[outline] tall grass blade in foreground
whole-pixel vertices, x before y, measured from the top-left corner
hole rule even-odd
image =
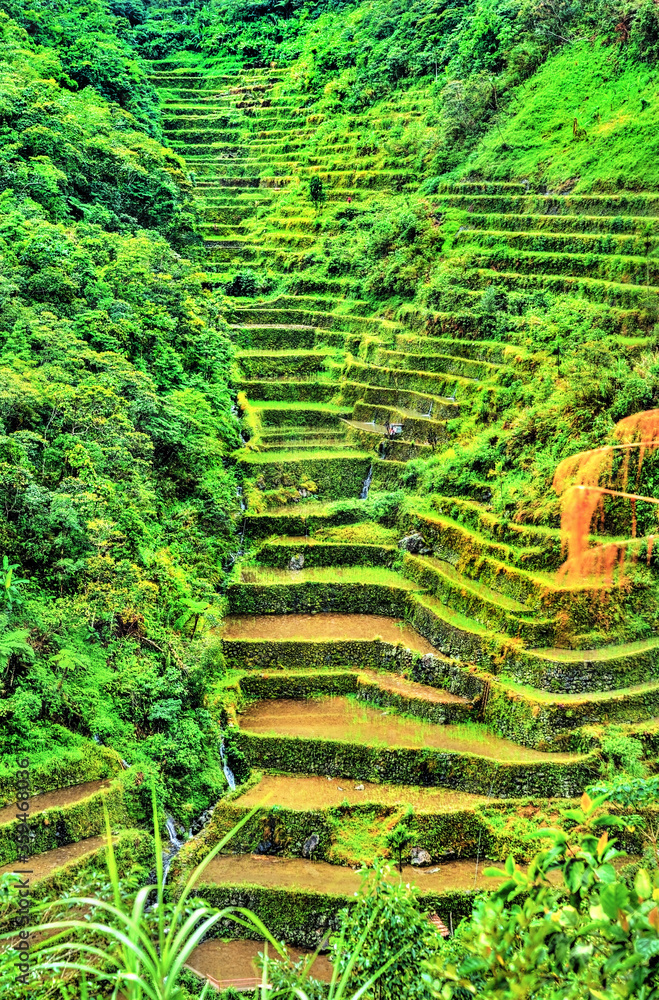
[[[65,904],[77,910],[92,908],[92,920],[76,918],[52,921],[33,929],[51,937],[36,952],[37,959],[31,971],[38,977],[67,974],[77,978],[81,987],[89,980],[110,989],[112,1000],[117,1000],[120,994],[126,1000],[177,1000],[184,995],[180,980],[183,969],[193,951],[216,925],[226,919],[258,933],[283,955],[284,950],[254,913],[242,907],[228,907],[218,911],[204,905],[186,906],[194,889],[210,862],[257,810],[250,812],[209,853],[191,874],[176,902],[170,906],[164,902],[164,876],[161,841],[154,794],[153,803],[157,883],[139,888],[131,908],[122,898],[109,818],[106,811],[107,861],[114,899],[113,903],[91,897],[68,898]],[[15,936],[15,931],[2,935],[5,940]],[[149,905],[155,888],[156,906]],[[207,983],[202,995],[206,995],[210,987]],[[73,952],[75,957],[62,957]]]
[[[156,856],[156,884],[139,888],[131,907],[122,897],[108,812],[105,816],[107,839],[107,864],[114,898],[112,903],[93,897],[70,897],[65,904],[77,911],[92,909],[92,919],[75,918],[52,921],[31,929],[48,938],[33,951],[36,959],[31,971],[37,981],[47,982],[47,977],[64,977],[59,995],[79,998],[90,996],[90,981],[107,991],[113,1000],[181,1000],[185,994],[181,979],[184,968],[193,951],[219,923],[227,919],[248,930],[255,931],[284,959],[288,956],[285,947],[277,941],[254,913],[244,907],[227,907],[220,910],[188,902],[205,869],[238,830],[248,822],[260,807],[255,807],[215,846],[191,874],[174,904],[165,904],[162,847],[154,793],[153,809]],[[370,930],[370,924],[356,943],[347,966],[340,977],[335,967],[327,1000],[359,1000],[393,961],[388,962],[350,997],[348,983],[351,970]],[[266,951],[260,995],[262,1000],[280,998],[307,1000],[303,982],[315,957],[311,957],[302,974],[286,985],[274,988],[268,981],[268,960]],[[1,935],[0,940],[11,940],[17,933],[13,931]],[[210,985],[207,981],[200,995],[203,1000],[209,993]],[[149,904],[155,888],[156,905]],[[68,993],[73,981],[76,985],[74,992]],[[376,910],[371,920],[376,921],[378,914]]]

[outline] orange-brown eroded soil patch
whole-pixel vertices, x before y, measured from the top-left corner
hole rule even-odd
[[[389,714],[385,711],[363,706],[344,697],[312,698],[306,701],[286,699],[260,701],[250,705],[240,718],[240,725],[243,730],[255,733],[314,739],[337,740],[359,744],[414,748],[430,747],[450,751],[474,754],[502,761],[528,762],[539,761],[570,761],[578,759],[576,755],[554,754],[538,751],[490,734],[484,727],[480,728],[475,724],[440,725]]]
[[[397,619],[385,616],[352,614],[319,614],[313,615],[289,614],[287,615],[233,616],[227,618],[222,633],[223,637],[229,639],[306,640],[314,641],[351,640],[371,640],[378,638],[389,643],[400,645],[423,654],[429,653],[441,656],[433,646],[413,629]]]

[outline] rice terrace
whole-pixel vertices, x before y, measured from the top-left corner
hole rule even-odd
[[[657,1000],[659,996],[659,5],[648,0],[210,0],[0,0],[0,747],[0,987],[8,1000],[189,1000],[200,997],[318,1000]]]

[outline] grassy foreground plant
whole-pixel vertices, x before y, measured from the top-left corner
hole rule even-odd
[[[33,975],[46,981],[47,975],[79,979],[82,995],[87,995],[87,979],[108,990],[113,1000],[182,1000],[185,994],[180,981],[185,964],[196,947],[220,921],[229,919],[242,926],[258,930],[279,952],[282,948],[254,914],[244,908],[231,907],[218,911],[191,900],[191,894],[211,860],[227,844],[235,830],[226,835],[192,872],[175,904],[166,904],[164,896],[165,877],[155,795],[153,804],[156,856],[156,886],[146,885],[139,889],[131,906],[122,898],[109,818],[106,811],[107,861],[114,898],[112,903],[92,897],[71,897],[65,903],[78,914],[91,910],[91,920],[78,916],[68,919],[53,921],[32,929],[47,938],[32,969]],[[246,817],[236,826],[237,830],[250,817]],[[155,906],[151,901],[155,890]]]
[[[69,919],[55,920],[29,929],[43,939],[34,952],[37,956],[26,991],[36,985],[36,996],[46,996],[48,982],[60,987],[60,996],[77,1000],[97,997],[96,986],[114,1000],[185,1000],[189,995],[182,982],[185,965],[194,950],[220,922],[229,920],[249,930],[256,930],[278,955],[286,959],[286,948],[277,941],[254,913],[243,907],[212,908],[191,897],[209,863],[257,810],[252,810],[215,846],[189,876],[175,904],[165,902],[165,869],[154,795],[153,804],[156,857],[156,885],[145,885],[138,891],[131,906],[122,895],[109,818],[106,810],[107,862],[114,899],[112,903],[92,896],[70,897],[65,902],[77,915]],[[393,957],[367,979],[354,994],[349,993],[349,982],[356,962],[380,914],[377,907],[356,941],[346,953],[340,969],[337,963],[327,1000],[360,1000],[399,955]],[[287,981],[280,974],[275,985],[269,981],[267,956],[259,995],[264,998],[284,997],[313,1000],[302,987],[313,959],[299,973]],[[7,985],[16,978],[16,953],[6,947],[1,965],[0,982]],[[0,940],[11,941],[17,931],[4,933]],[[200,997],[207,996],[211,985],[206,982]],[[345,930],[340,939],[345,945]],[[5,911],[9,903],[5,893]]]
[[[354,903],[340,912],[340,932],[331,939],[333,966],[343,972],[349,965],[353,983],[362,984],[367,996],[376,1000],[423,1000],[431,995],[421,975],[424,962],[430,960],[441,946],[440,936],[420,907],[417,888],[391,878],[391,866],[376,861],[374,868],[362,870],[363,881]]]

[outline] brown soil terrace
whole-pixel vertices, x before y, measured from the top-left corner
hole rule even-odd
[[[222,988],[247,986],[261,981],[261,975],[255,961],[259,953],[264,953],[264,942],[244,939],[225,941],[215,939],[206,941],[194,950],[187,964],[193,970],[204,977],[209,977]],[[310,971],[311,977],[327,982],[331,981],[332,967],[326,956],[321,955],[316,958]],[[303,949],[287,946],[288,953],[293,962],[297,962],[301,957],[312,953]],[[268,951],[269,958],[279,958],[270,945]]]
[[[385,672],[360,670],[359,675],[377,684],[380,689],[433,703],[467,703],[467,699],[443,690],[409,680],[402,676]]]
[[[245,855],[218,855],[209,864],[203,876],[203,883],[256,884],[263,887],[305,890],[324,894],[352,896],[360,887],[361,877],[357,869],[298,858],[282,858],[264,855]],[[432,892],[494,888],[498,884],[496,879],[484,877],[483,870],[493,864],[499,868],[501,863],[482,860],[468,859],[433,865],[426,869],[420,869],[404,864],[401,876],[393,866],[389,877],[394,883],[400,881],[418,886],[423,891]]]
[[[222,633],[224,639],[300,640],[319,641],[344,640],[372,640],[377,639],[421,653],[442,656],[436,649],[412,628],[394,618],[375,615],[347,614],[286,614],[288,615],[232,616],[227,618]]]
[[[360,669],[355,672],[359,677],[376,685],[382,690],[429,702],[435,704],[459,703],[467,704],[469,700],[444,690],[421,684],[399,675],[389,673],[385,671],[377,671]],[[281,671],[276,673],[265,671],[258,675],[264,678],[273,677],[281,677]],[[302,669],[294,676],[309,676],[306,670]],[[329,674],[343,674],[351,672],[338,670],[329,671]],[[315,670],[311,676],[316,677],[323,674],[323,671]]]
[[[29,815],[34,815],[51,808],[64,807],[91,796],[102,788],[109,787],[110,781],[106,779],[88,782],[32,796],[30,800]],[[15,803],[0,809],[0,825],[9,823],[15,819],[18,813]]]
[[[7,865],[0,867],[0,875],[18,870],[30,872],[30,881],[35,882],[51,874],[55,870],[71,862],[96,851],[105,846],[107,842],[104,835],[84,839],[72,844],[33,856],[25,863],[17,861]]]
[[[301,811],[323,809],[339,805],[346,801],[351,805],[368,802],[399,807],[401,803],[410,804],[416,812],[427,813],[451,812],[470,808],[488,801],[486,796],[440,788],[430,788],[357,782],[350,779],[335,779],[329,780],[325,777],[296,775],[277,775],[265,774],[259,783],[251,787],[235,800],[235,804],[249,808],[260,805],[266,800],[268,804],[275,803],[283,808]]]

